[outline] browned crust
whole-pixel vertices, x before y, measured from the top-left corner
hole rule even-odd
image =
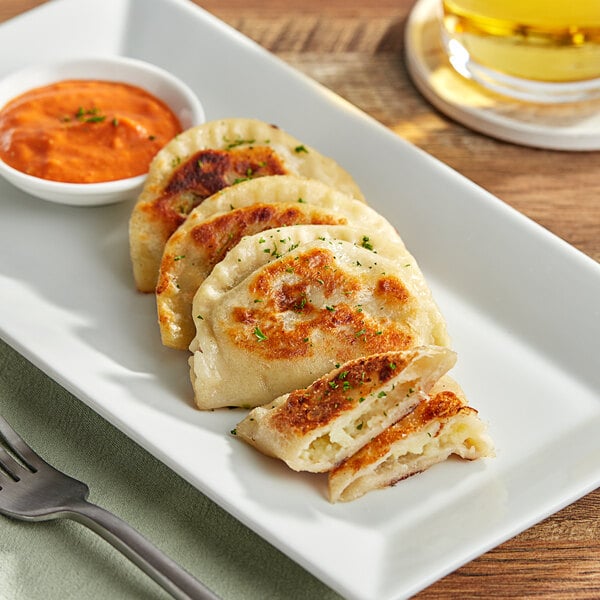
[[[344,218],[326,214],[317,207],[302,205],[302,209],[289,203],[274,204],[258,203],[246,207],[242,207],[202,222],[189,230],[189,243],[202,250],[206,261],[205,266],[208,272],[245,236],[255,234],[268,229],[288,226],[296,224],[345,225],[348,221]],[[167,274],[171,272],[175,261],[186,258],[164,253],[156,293],[162,294],[170,282]]]
[[[441,426],[437,432],[436,437],[442,432],[445,422],[462,412],[469,412],[477,414],[476,410],[466,405],[464,401],[455,392],[444,390],[427,399],[420,402],[413,411],[385,430],[355,454],[331,471],[332,477],[339,470],[349,470],[355,473],[385,457],[394,443],[409,436],[422,429],[429,423],[435,420],[441,420]]]
[[[364,313],[357,301],[357,296],[362,287],[360,280],[339,267],[332,252],[325,249],[315,248],[297,257],[286,257],[269,264],[254,278],[249,287],[254,302],[249,306],[239,306],[234,309],[231,321],[225,331],[235,345],[268,360],[312,355],[314,351],[311,342],[311,336],[316,333],[336,341],[340,352],[336,359],[342,362],[353,359],[358,355],[368,355],[394,350],[403,350],[415,346],[412,334],[399,324],[384,318],[378,319]],[[407,296],[398,297],[397,286],[392,287],[391,295],[387,295],[387,286],[377,286],[379,299],[395,303],[406,300]],[[294,311],[299,317],[294,329],[285,328],[283,321],[279,316],[286,311]],[[324,306],[315,306],[310,301],[310,289],[317,286],[325,300]],[[344,302],[328,305],[326,300],[343,290]],[[294,274],[294,282],[274,285],[287,274]],[[272,248],[265,243],[265,251],[276,252],[276,247]],[[397,278],[385,276],[386,281]]]
[[[170,178],[159,196],[141,207],[151,219],[162,223],[165,229],[171,234],[186,219],[191,210],[209,196],[239,181],[263,176],[287,174],[287,172],[281,160],[272,148],[264,146],[250,146],[221,150],[210,149],[200,150],[180,164],[176,165]]]
[[[284,405],[273,414],[270,421],[274,429],[294,435],[303,435],[312,430],[322,427],[335,420],[338,416],[364,401],[367,396],[404,369],[412,358],[404,353],[397,353],[393,352],[368,356],[345,364],[343,368],[319,379],[305,389],[290,393]]]

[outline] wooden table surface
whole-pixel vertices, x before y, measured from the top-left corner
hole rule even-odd
[[[471,131],[440,114],[419,95],[408,77],[403,58],[403,28],[413,0],[195,0],[200,5],[299,69],[367,112],[401,136],[439,159],[542,225],[594,259],[600,262],[600,152],[573,153],[532,149],[498,141]],[[419,599],[462,598],[600,598],[600,488],[577,502],[449,575],[418,595]],[[0,22],[40,4],[44,0],[0,0]]]

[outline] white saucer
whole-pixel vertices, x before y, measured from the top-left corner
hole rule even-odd
[[[557,104],[543,104],[514,100],[489,91],[458,74],[451,66],[440,41],[439,0],[418,0],[410,14],[405,33],[406,57],[408,70],[414,83],[427,100],[446,115],[468,127],[492,137],[522,145],[556,150],[585,151],[600,149],[600,100]]]

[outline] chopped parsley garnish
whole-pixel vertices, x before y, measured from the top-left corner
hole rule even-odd
[[[75,114],[76,119],[80,121],[80,122],[91,123],[101,122],[105,120],[106,116],[101,114],[99,109],[95,107],[86,110],[80,106],[77,110]]]
[[[307,299],[305,295],[303,295],[295,305],[294,308],[297,310],[302,310],[305,306],[307,303]]]
[[[259,342],[266,341],[268,338],[260,329],[257,325],[254,329],[254,334]]]
[[[228,144],[225,149],[231,149],[241,145],[248,144],[252,144],[256,141],[254,139],[250,139],[246,140],[242,139],[237,139],[230,142],[227,138],[224,138],[224,141],[229,143]]]

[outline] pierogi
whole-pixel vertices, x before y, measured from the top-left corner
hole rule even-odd
[[[156,155],[129,221],[130,254],[136,288],[143,292],[155,292],[161,340],[167,347],[190,350],[190,377],[196,406],[204,411],[228,406],[252,409],[235,429],[242,440],[298,471],[327,472],[330,502],[351,501],[374,489],[386,487],[455,455],[471,460],[494,455],[493,444],[476,410],[469,406],[459,385],[447,375],[456,360],[443,318],[418,265],[393,226],[367,204],[356,182],[339,164],[276,127],[255,119],[235,118],[208,122],[179,134]]]
[[[446,348],[434,346],[424,346],[405,351],[394,351],[370,355],[347,362],[319,379],[306,388],[293,391],[278,398],[268,405],[255,408],[236,426],[236,434],[263,453],[281,459],[295,471],[328,472],[416,407],[438,379],[454,365],[456,358],[454,352]]]
[[[381,235],[373,238],[362,230],[347,226],[298,225],[264,232],[244,238],[215,267],[195,293],[192,312],[197,333],[191,344],[190,370],[196,405],[203,409],[231,406],[251,407],[266,404],[282,394],[305,387],[341,363],[359,357],[391,350],[403,350],[424,345],[449,346],[449,341],[444,320],[415,261],[399,239]]]
[[[333,468],[328,475],[329,497],[331,502],[355,500],[370,491],[390,486],[405,478],[423,471],[453,455],[470,460],[494,456],[493,444],[476,410],[468,405],[462,390],[456,382],[446,375],[437,382],[426,397],[422,398],[412,411],[372,439],[357,452]]]
[[[155,292],[160,263],[165,244],[172,233],[184,222],[191,210],[205,199],[224,188],[244,180],[267,176],[290,174],[319,180],[358,199],[363,199],[362,193],[350,175],[334,161],[273,125],[254,119],[231,118],[208,122],[181,133],[159,151],[151,163],[146,182],[131,215],[129,226],[130,252],[136,286],[141,292]]]
[[[265,176],[244,182],[218,192],[193,209],[185,221],[171,236],[167,242],[163,253],[156,292],[158,319],[163,345],[178,349],[187,349],[196,333],[192,313],[192,300],[199,286],[219,261],[245,236],[255,234],[265,230],[299,224],[350,225],[377,232],[377,236],[385,236],[400,242],[397,232],[385,218],[365,204],[321,182],[293,176]]]

